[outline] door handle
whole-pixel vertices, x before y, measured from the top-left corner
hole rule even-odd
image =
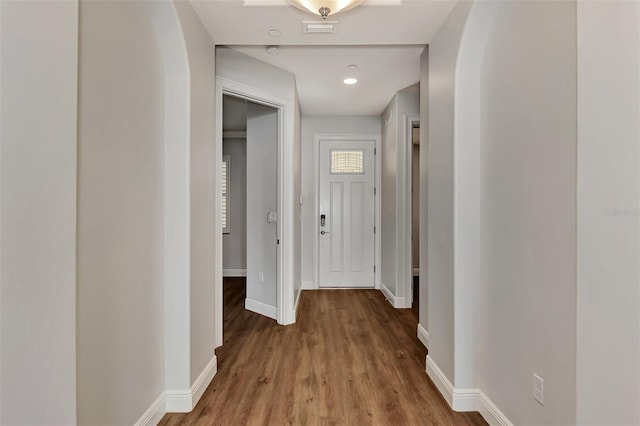
[[[328,234],[330,232],[328,231],[321,230],[320,233],[322,235]]]

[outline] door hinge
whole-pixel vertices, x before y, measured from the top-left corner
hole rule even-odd
[[[278,238],[277,240],[277,245],[281,244],[280,243],[280,241]]]
[[[376,234],[376,226],[374,226],[374,234]]]
[[[374,187],[374,192],[373,190],[374,194],[375,196],[377,192],[377,189],[378,188]]]
[[[376,271],[376,267],[374,264],[373,268],[374,274]]]
[[[374,155],[377,155],[377,148],[374,148]]]

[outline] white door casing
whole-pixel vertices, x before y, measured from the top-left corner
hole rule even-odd
[[[375,288],[375,282],[375,175],[375,140],[350,140],[321,140],[319,150],[319,195],[317,216],[319,237],[319,287],[346,288]]]
[[[222,142],[223,138],[222,119],[222,101],[225,94],[241,98],[255,103],[272,107],[278,110],[278,192],[278,235],[277,256],[278,260],[277,273],[277,299],[276,314],[278,323],[284,325],[295,323],[294,295],[294,237],[293,208],[294,204],[293,177],[293,156],[295,112],[293,99],[283,98],[271,92],[229,79],[216,76],[216,108],[215,125],[216,139],[215,157],[222,160]],[[214,268],[216,272],[214,284],[215,296],[214,305],[216,314],[215,319],[215,347],[223,345],[223,289],[222,236],[221,215],[216,213],[214,234],[216,243],[214,261]],[[221,185],[215,185],[214,189],[216,197],[216,212],[221,212]],[[216,161],[216,175],[219,181],[222,176],[222,161]]]

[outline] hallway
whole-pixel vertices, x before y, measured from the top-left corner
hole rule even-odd
[[[185,414],[166,414],[160,425],[188,425],[192,424],[221,425],[316,425],[405,425],[448,424],[465,425],[486,424],[478,413],[453,413],[429,380],[424,370],[425,350],[415,336],[417,320],[414,309],[394,310],[378,290],[305,291],[301,296],[300,314],[295,325],[284,327],[267,318],[243,309],[245,296],[244,278],[225,279],[224,344],[218,351],[219,371],[193,412]]]

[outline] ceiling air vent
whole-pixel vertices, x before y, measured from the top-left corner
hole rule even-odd
[[[337,21],[303,21],[303,32],[311,34],[329,34],[337,32]]]

